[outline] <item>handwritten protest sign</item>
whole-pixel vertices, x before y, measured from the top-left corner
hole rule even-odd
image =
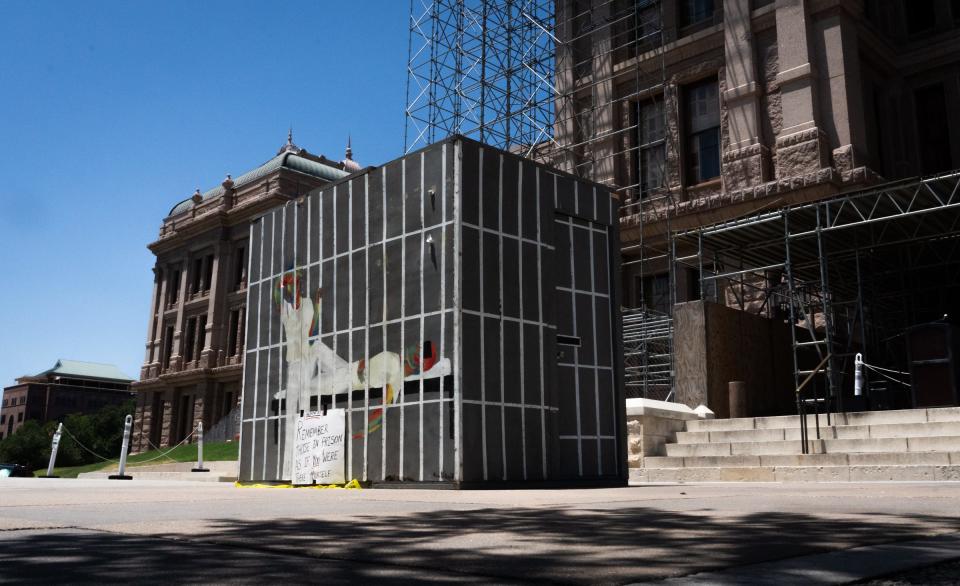
[[[345,411],[341,409],[330,409],[325,416],[318,412],[312,412],[298,418],[294,449],[293,485],[311,484],[315,481],[320,484],[345,484]]]

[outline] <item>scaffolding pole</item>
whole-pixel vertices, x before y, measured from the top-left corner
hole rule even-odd
[[[638,216],[641,235],[622,250],[624,263],[640,284],[635,308],[624,308],[625,344],[651,352],[641,360],[628,350],[627,396],[668,396],[673,384],[673,336],[671,310],[677,298],[676,249],[667,237],[663,242],[649,242],[643,235],[643,225],[666,218],[668,235],[674,208],[673,194],[663,186],[668,173],[666,84],[662,6],[660,0],[412,0],[410,6],[405,149],[408,153],[452,134],[466,135],[609,187],[621,200],[621,214]],[[653,307],[644,290],[648,276],[666,274],[668,307]],[[628,337],[642,329],[637,340]],[[671,152],[680,152],[675,143]]]

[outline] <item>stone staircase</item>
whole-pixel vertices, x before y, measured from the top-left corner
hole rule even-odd
[[[826,415],[820,415],[820,439],[816,439],[815,417],[809,414],[809,454],[801,454],[800,416],[763,417],[732,419],[698,419],[685,421],[685,430],[676,432],[673,439],[664,446],[666,456],[645,456],[641,468],[631,469],[631,482],[796,481],[960,481],[960,407],[887,411],[859,412],[832,415],[831,426],[826,425]]]

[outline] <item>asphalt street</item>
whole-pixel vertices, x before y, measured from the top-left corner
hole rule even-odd
[[[170,482],[8,478],[0,481],[0,583],[136,582],[141,583],[309,583],[429,582],[506,583],[620,583],[666,580],[678,583],[830,583],[854,580],[960,557],[960,483],[711,484],[659,485],[601,489],[456,491],[413,489],[336,490],[239,488],[231,484]]]

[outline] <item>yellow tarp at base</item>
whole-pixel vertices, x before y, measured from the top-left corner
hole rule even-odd
[[[295,488],[318,489],[361,489],[362,487],[357,479],[353,479],[344,485],[335,484],[323,485],[303,485],[281,484],[244,483],[238,481],[234,485],[239,488]]]

